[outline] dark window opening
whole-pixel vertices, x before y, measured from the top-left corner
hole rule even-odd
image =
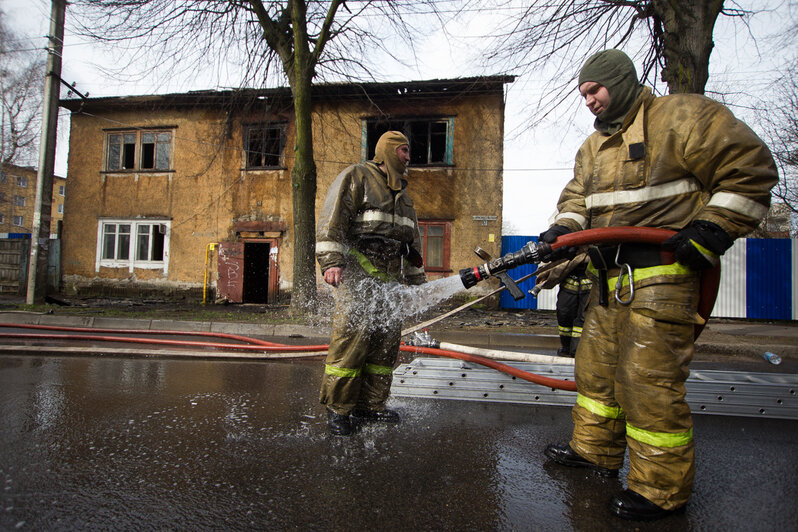
[[[366,122],[366,133],[367,159],[373,158],[379,137],[385,132],[390,130],[401,131],[410,141],[410,165],[448,165],[453,164],[451,149],[450,135],[452,118],[444,118],[442,119],[407,119],[385,120],[370,120]]]
[[[281,158],[285,143],[285,124],[270,124],[268,125],[258,125],[248,126],[245,131],[244,148],[246,155],[246,168],[270,168],[281,167]]]
[[[122,169],[135,169],[135,152],[136,142],[135,144],[136,134],[124,134],[124,141],[122,149]]]

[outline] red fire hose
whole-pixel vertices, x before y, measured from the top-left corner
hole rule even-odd
[[[125,330],[77,328],[38,325],[0,324],[0,327],[8,327],[53,330],[65,332],[94,333],[116,333],[162,335],[206,336],[236,340],[246,344],[234,344],[146,338],[134,338],[123,336],[97,336],[89,334],[76,334],[56,335],[3,333],[0,337],[19,338],[86,340],[200,347],[221,348],[265,352],[317,352],[326,350],[328,345],[297,346],[273,343],[242,336],[219,333],[171,331]],[[552,250],[567,247],[594,244],[616,244],[626,242],[661,244],[676,232],[664,229],[637,227],[611,227],[585,230],[560,236],[555,242],[550,244]],[[406,352],[444,356],[480,364],[536,384],[566,391],[576,391],[575,381],[545,377],[481,356],[434,348],[410,346],[402,344],[400,350]],[[716,298],[720,277],[720,266],[701,272],[701,291],[698,312],[705,320],[709,319]],[[695,326],[695,339],[703,328],[703,324]]]
[[[572,247],[593,244],[616,244],[626,242],[660,244],[674,235],[675,231],[657,228],[620,226],[622,227],[597,228],[566,234],[559,237],[551,245],[552,250],[564,247]],[[700,279],[701,289],[697,312],[703,318],[705,323],[695,325],[694,340],[698,338],[710,316],[715,303],[720,281],[720,264],[714,268],[703,270]]]

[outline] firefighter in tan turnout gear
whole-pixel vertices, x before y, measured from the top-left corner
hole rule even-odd
[[[418,224],[413,203],[406,192],[407,181],[402,178],[410,158],[408,139],[400,132],[388,131],[378,139],[373,160],[350,166],[340,173],[331,185],[322,208],[317,230],[316,255],[326,282],[336,288],[333,328],[319,400],[327,407],[329,432],[336,435],[350,435],[358,423],[376,421],[395,423],[400,421],[398,413],[385,407],[400,343],[401,322],[393,316],[389,289],[393,283],[420,284],[425,282]]]
[[[610,499],[610,511],[623,518],[649,521],[683,510],[690,497],[694,475],[694,448],[691,413],[685,398],[685,385],[694,348],[694,326],[703,320],[697,313],[700,270],[716,265],[735,239],[749,233],[767,213],[777,174],[772,156],[762,141],[724,106],[699,94],[679,94],[657,97],[639,83],[633,63],[622,51],[608,50],[590,57],[580,72],[578,89],[595,118],[595,129],[576,154],[574,177],[562,191],[554,224],[540,237],[548,243],[571,231],[618,226],[644,226],[670,229],[678,232],[661,247],[633,243],[591,250],[589,268],[593,286],[574,371],[579,394],[572,412],[574,428],[570,444],[548,446],[544,453],[555,462],[568,466],[589,468],[604,476],[617,476],[628,447],[630,464],[627,489]],[[543,260],[557,260],[562,248]],[[616,282],[621,282],[621,290],[615,298]],[[633,277],[634,297],[628,284]]]

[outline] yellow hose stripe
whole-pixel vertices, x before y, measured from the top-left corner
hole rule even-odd
[[[635,427],[627,423],[626,428],[627,436],[640,442],[657,447],[668,448],[686,445],[692,441],[693,437],[693,432],[692,428],[686,432],[676,433],[653,432]]]
[[[580,394],[577,394],[577,404],[594,414],[610,419],[624,419],[625,415],[620,406],[616,407],[609,407],[597,401]]]
[[[361,373],[360,369],[347,368],[343,368],[325,364],[325,374],[341,377],[358,377]]]
[[[366,373],[381,375],[390,375],[394,369],[392,367],[373,364],[367,364],[363,367]]]

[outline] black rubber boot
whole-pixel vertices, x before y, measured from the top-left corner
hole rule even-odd
[[[328,432],[333,435],[346,436],[351,435],[354,430],[349,416],[339,414],[329,409],[327,410],[328,424]]]
[[[599,466],[589,461],[578,454],[568,445],[562,445],[550,444],[545,449],[544,454],[554,461],[562,465],[573,467],[587,468],[593,470],[602,477],[613,478],[618,476],[618,469],[611,469]]]
[[[376,410],[372,410],[364,408],[355,408],[351,414],[354,421],[358,423],[376,422],[393,423],[399,423],[401,420],[398,412],[388,409]]]
[[[660,519],[673,514],[682,513],[686,510],[684,505],[674,509],[667,510],[657,505],[641,495],[631,490],[626,489],[611,499],[609,504],[609,508],[612,513],[622,518],[630,520],[649,521]]]

